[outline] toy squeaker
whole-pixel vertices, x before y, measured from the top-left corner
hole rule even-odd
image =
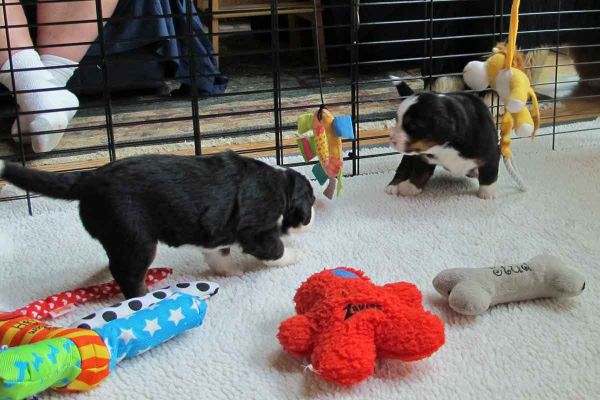
[[[461,268],[449,269],[441,272],[433,279],[433,286],[443,296],[448,298],[450,307],[456,312],[466,315],[478,315],[483,313],[490,307],[498,304],[542,298],[558,298],[578,296],[585,288],[585,280],[581,274],[567,267],[565,263],[557,257],[546,255],[539,255],[524,263],[486,268]]]

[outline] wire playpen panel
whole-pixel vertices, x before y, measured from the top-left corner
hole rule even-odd
[[[297,116],[325,104],[333,113],[352,116],[356,139],[343,141],[348,175],[361,174],[361,160],[394,154],[386,144],[397,106],[402,100],[391,82],[399,78],[415,90],[445,91],[466,90],[462,82],[462,68],[471,60],[484,58],[497,43],[506,40],[511,0],[405,0],[401,1],[337,0],[119,0],[113,13],[106,15],[108,0],[2,0],[0,30],[6,41],[0,52],[13,55],[30,47],[45,54],[58,47],[90,46],[67,86],[28,90],[14,89],[14,77],[20,72],[62,67],[14,68],[9,57],[4,72],[12,77],[12,90],[0,90],[0,158],[51,171],[89,170],[120,158],[143,153],[209,154],[229,149],[251,156],[274,157],[277,164],[294,167],[305,163],[287,155],[298,155],[295,137]],[[527,72],[542,104],[544,135],[556,136],[573,132],[558,128],[562,123],[595,119],[600,113],[600,9],[593,0],[522,1],[519,45],[525,56]],[[26,123],[41,110],[23,110],[14,99],[22,94],[66,89],[76,94],[81,102],[78,108],[43,109],[44,113],[78,111],[66,130],[33,132]],[[74,18],[72,12],[66,22],[45,22],[45,6],[63,3],[92,11],[95,18]],[[37,136],[65,133],[57,146],[52,151],[35,153],[29,144]],[[72,40],[48,45],[43,36],[50,26],[63,26]],[[30,213],[32,193],[0,193],[0,201],[26,199]],[[503,108],[489,93],[480,93],[497,116]],[[95,25],[96,40],[81,41],[83,28]],[[28,29],[34,45],[16,44],[24,28]],[[13,23],[16,8],[25,10],[26,22]]]

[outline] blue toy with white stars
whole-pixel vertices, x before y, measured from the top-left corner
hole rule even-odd
[[[184,293],[177,292],[147,309],[140,310],[127,318],[116,319],[108,323],[103,327],[96,330],[100,336],[104,338],[106,344],[111,354],[110,369],[114,370],[117,363],[124,359],[134,357],[188,330],[199,326],[203,321],[206,311],[207,305],[205,301]]]

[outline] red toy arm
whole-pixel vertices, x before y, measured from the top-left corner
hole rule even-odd
[[[320,335],[311,356],[312,365],[317,374],[325,380],[342,385],[351,385],[359,382],[373,375],[377,353],[375,343],[375,326],[383,315],[377,310],[366,310],[347,319],[349,320],[336,322],[330,329]]]
[[[388,319],[379,324],[376,331],[376,343],[380,357],[394,358],[406,361],[415,361],[427,357],[433,353],[443,345],[445,340],[444,327],[442,320],[429,312],[416,310],[407,309],[393,315],[388,315]]]
[[[406,282],[397,282],[384,285],[383,288],[390,294],[396,297],[401,303],[405,304],[410,307],[418,309],[422,309],[422,295],[418,288],[413,284]]]
[[[313,348],[313,340],[314,328],[312,323],[306,315],[302,314],[290,318],[284,321],[280,324],[279,331],[277,336],[281,344],[286,351],[296,356],[303,356],[309,354]]]

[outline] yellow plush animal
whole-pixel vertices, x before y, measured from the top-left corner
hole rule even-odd
[[[540,124],[540,116],[538,103],[536,95],[527,76],[523,71],[522,58],[516,50],[516,43],[518,28],[518,13],[520,0],[514,0],[511,11],[508,45],[495,47],[493,53],[485,62],[475,61],[468,63],[463,72],[463,77],[466,84],[474,90],[483,90],[489,86],[496,92],[506,107],[501,126],[501,150],[503,157],[510,159],[513,155],[510,149],[511,141],[510,135],[513,129],[519,137],[533,137]],[[530,98],[533,106],[531,114],[527,107],[527,103]]]

